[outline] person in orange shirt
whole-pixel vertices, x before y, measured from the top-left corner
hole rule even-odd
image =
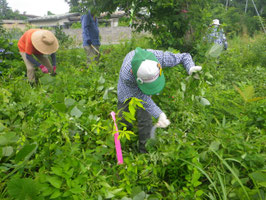
[[[42,71],[44,73],[50,73],[51,75],[55,75],[56,73],[56,59],[55,52],[58,50],[59,46],[58,41],[54,34],[51,31],[39,29],[31,29],[27,31],[21,36],[21,37],[18,42],[18,45],[19,51],[23,59],[27,69],[27,76],[30,83],[34,83],[36,82],[35,77],[35,66],[39,67]],[[48,55],[50,55],[51,56],[52,64],[49,60]],[[39,61],[39,62],[33,57],[34,55]]]

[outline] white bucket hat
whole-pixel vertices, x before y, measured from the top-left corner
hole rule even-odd
[[[212,21],[212,25],[220,25],[219,20],[220,19],[215,19]]]

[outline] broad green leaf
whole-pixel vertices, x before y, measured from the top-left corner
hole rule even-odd
[[[255,172],[254,172],[248,175],[251,177],[251,178],[259,184],[262,183],[264,186],[266,182],[266,174],[265,172],[257,171]]]
[[[99,91],[102,91],[104,88],[104,86],[100,85],[102,86],[97,87],[98,92]]]
[[[7,190],[10,196],[17,200],[36,199],[38,199],[39,189],[39,188],[36,182],[33,180],[29,178],[23,178],[21,179],[17,178],[13,178],[15,179],[11,179],[7,184]]]
[[[77,107],[76,105],[71,111],[70,113],[72,117],[73,116],[74,116],[78,118],[84,113],[80,111]]]
[[[68,108],[69,107],[75,104],[76,102],[74,99],[70,98],[66,98],[65,100],[65,104]]]
[[[16,134],[15,132],[7,132],[9,133],[5,133],[0,136],[0,146],[3,146],[12,144],[17,142],[19,138]]]
[[[106,89],[103,96],[103,99],[106,100],[108,99],[108,94],[109,90],[107,89]]]
[[[214,141],[210,144],[209,149],[209,150],[218,151],[219,149],[219,147],[221,143],[218,141]]]
[[[1,123],[0,124],[0,132],[2,132],[6,127]],[[1,143],[1,138],[0,141]]]
[[[144,191],[141,192],[135,196],[134,195],[133,200],[144,200],[146,195]]]
[[[4,146],[4,145],[8,144],[8,139],[4,136],[0,136],[0,146]]]
[[[61,112],[65,112],[66,111],[66,107],[65,104],[61,103],[56,103],[53,105],[55,109]]]
[[[111,192],[107,190],[106,193],[105,197],[106,199],[110,199],[114,197],[115,195],[111,193]]]
[[[78,186],[78,188],[76,185],[76,187],[69,190],[71,193],[75,194],[79,194],[83,192],[83,189]]]
[[[203,196],[201,195],[205,193],[201,190],[199,190],[195,193],[196,194],[194,195],[198,197]]]
[[[210,57],[216,58],[219,57],[223,50],[223,46],[215,43],[216,44],[213,44],[211,48],[206,52],[205,56],[207,57],[211,56]]]
[[[184,93],[186,90],[186,84],[182,82],[181,83],[181,88]]]
[[[12,146],[6,146],[8,147],[3,147],[2,150],[2,156],[6,156],[6,157],[10,156],[13,152],[14,151]]]
[[[214,77],[209,73],[211,72],[206,72],[205,75],[206,76],[211,79]]]
[[[30,156],[35,152],[37,148],[37,144],[28,144],[24,146],[17,154],[15,160],[16,163],[18,163],[18,162],[23,160]]]
[[[50,199],[54,199],[60,196],[61,196],[61,194],[60,190],[55,190],[55,191],[50,197]]]
[[[205,106],[210,105],[212,104],[207,100],[207,99],[202,97],[201,99],[200,97],[200,103]]]
[[[62,182],[62,181],[59,177],[53,176],[47,176],[46,178],[48,182],[56,188],[60,189]]]
[[[104,84],[105,82],[105,78],[104,80],[103,76],[101,76],[98,81],[99,84]]]
[[[63,169],[60,167],[51,167],[52,172],[56,175],[61,176],[63,176]]]
[[[45,85],[51,83],[55,81],[55,78],[48,74],[44,74],[43,77],[40,78],[40,82]]]

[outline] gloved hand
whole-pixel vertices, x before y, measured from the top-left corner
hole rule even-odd
[[[92,43],[92,41],[91,40],[87,40],[88,45],[91,45]]]
[[[53,73],[56,73],[56,66],[53,66]]]
[[[166,113],[161,113],[159,117],[158,122],[157,121],[156,126],[161,128],[165,128],[170,125],[170,121],[168,120],[165,114]]]
[[[43,73],[48,73],[48,69],[43,65],[41,65],[39,66]]]
[[[193,72],[201,71],[202,69],[202,67],[200,66],[195,66],[191,67],[189,71],[189,75],[192,75]]]

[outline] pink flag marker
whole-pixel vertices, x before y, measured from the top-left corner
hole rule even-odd
[[[114,138],[115,142],[116,152],[118,163],[119,164],[123,164],[123,159],[121,147],[120,140],[118,138],[119,134],[118,127],[117,127],[115,115],[116,115],[115,112],[111,111],[113,112],[110,113],[114,122],[114,124],[116,129],[116,133],[114,134]]]

